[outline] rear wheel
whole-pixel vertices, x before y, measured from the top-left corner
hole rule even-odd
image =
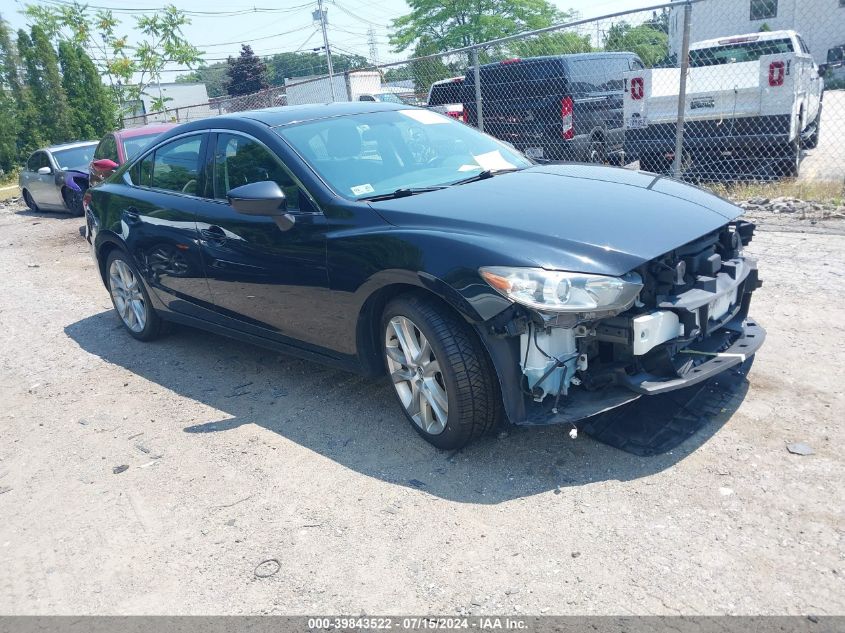
[[[607,160],[606,148],[604,142],[600,140],[593,140],[590,144],[588,151],[588,162],[595,164],[604,164]]]
[[[113,305],[124,326],[133,337],[142,341],[152,341],[162,333],[162,321],[153,308],[146,290],[139,274],[125,253],[120,250],[114,250],[109,255],[106,262],[107,282]]]
[[[501,410],[501,396],[493,367],[478,337],[467,324],[432,300],[416,295],[403,295],[391,301],[385,309],[382,320],[383,350],[387,371],[392,381],[397,398],[413,427],[424,439],[440,449],[457,449],[493,429],[497,424]]]
[[[821,116],[821,106],[819,112],[813,124],[814,126],[814,130],[811,136],[804,141],[803,146],[807,149],[815,149],[818,145],[819,138],[820,134]]]
[[[784,156],[776,165],[777,174],[782,177],[789,178],[797,178],[800,170],[801,150],[801,143],[800,136],[796,136],[794,140],[785,145],[783,150]]]
[[[26,205],[31,211],[38,212],[39,208],[32,197],[28,190],[23,190],[23,198]]]
[[[668,172],[671,165],[664,156],[657,154],[644,154],[639,157],[640,166],[640,170],[659,174]]]

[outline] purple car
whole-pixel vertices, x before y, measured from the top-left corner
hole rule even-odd
[[[75,215],[83,215],[82,198],[89,185],[89,165],[97,145],[97,141],[86,141],[46,147],[33,152],[20,174],[19,183],[25,203],[32,211],[45,210],[54,210],[67,211]]]

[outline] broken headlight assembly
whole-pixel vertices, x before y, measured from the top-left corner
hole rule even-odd
[[[532,268],[491,266],[479,268],[479,273],[488,284],[511,301],[540,311],[553,312],[622,311],[633,304],[643,286],[642,278],[634,272],[618,277]]]

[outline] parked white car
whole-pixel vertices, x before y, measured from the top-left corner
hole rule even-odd
[[[794,31],[774,31],[741,35],[698,42],[690,45],[690,67],[687,79],[685,111],[684,150],[695,158],[715,155],[720,161],[760,155],[774,159],[779,175],[798,176],[802,147],[814,148],[818,141],[824,83],[816,64],[802,37]],[[624,113],[626,133],[626,154],[640,159],[641,169],[662,173],[667,170],[674,156],[680,80],[680,68],[654,68],[625,73]]]

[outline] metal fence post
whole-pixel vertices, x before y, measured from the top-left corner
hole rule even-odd
[[[474,69],[474,78],[475,98],[477,114],[477,127],[480,131],[484,132],[483,108],[481,87],[480,82],[480,72],[479,63],[478,48],[472,48],[472,61]]]
[[[683,143],[685,119],[687,78],[689,66],[689,54],[692,4],[688,1],[684,4],[683,25],[683,33],[680,64],[680,81],[678,101],[678,116],[676,130],[675,150],[672,168],[672,177],[679,178],[682,174]]]

